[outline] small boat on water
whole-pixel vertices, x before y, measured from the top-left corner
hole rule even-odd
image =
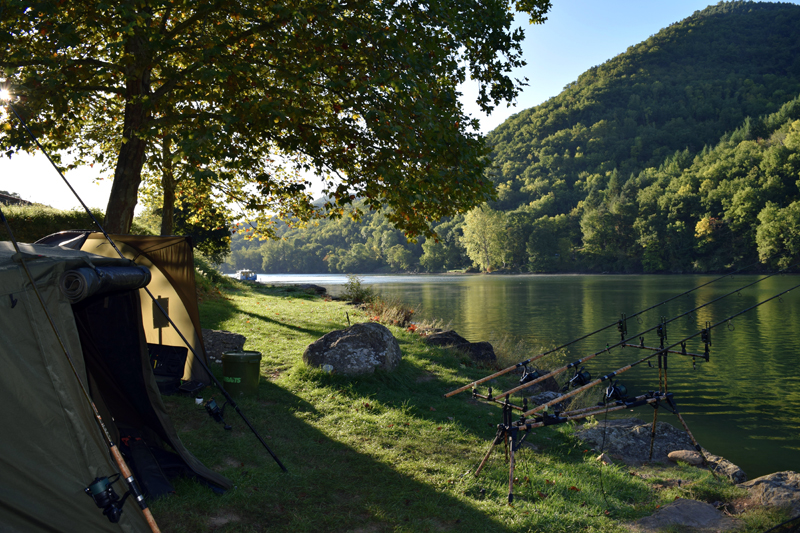
[[[235,276],[237,280],[250,281],[256,281],[257,277],[256,273],[251,270],[244,269],[237,271]]]

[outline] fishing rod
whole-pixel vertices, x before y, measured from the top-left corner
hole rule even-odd
[[[602,354],[607,352],[616,347],[628,345],[628,342],[638,337],[641,339],[643,335],[657,329],[662,328],[667,324],[693,313],[698,310],[710,305],[739,292],[744,289],[756,284],[782,272],[786,269],[780,271],[766,276],[746,285],[739,287],[735,290],[727,293],[667,320],[663,320],[659,324],[620,341],[599,351],[550,372],[502,393],[498,394],[495,398],[500,399],[526,388],[534,385],[550,377],[552,377],[577,366]],[[708,360],[708,353],[703,355],[686,353],[676,351],[677,354],[695,357],[701,357]],[[665,353],[664,348],[659,348],[658,351],[645,359],[646,360],[661,353]],[[680,344],[679,343],[669,347],[671,348]]]
[[[622,331],[626,320],[637,316],[656,308],[682,296],[686,295],[701,288],[735,274],[758,263],[754,262],[736,270],[697,286],[633,314],[622,318],[590,333],[584,335],[559,346],[511,366],[452,391],[445,394],[444,397],[450,397],[461,392],[524,366],[532,362],[594,335],[603,331],[613,326],[617,326]]]
[[[98,478],[84,490],[92,497],[98,506],[104,509],[103,513],[113,522],[118,522],[124,501],[129,495],[133,496],[153,533],[161,533],[159,528],[139,489],[131,472],[109,432],[79,373],[76,368],[72,357],[39,290],[27,264],[24,253],[20,249],[19,245],[1,208],[0,216],[16,252],[25,273],[61,348],[83,395],[90,407],[108,448],[118,468],[128,487],[129,492],[119,502],[107,478]]]
[[[594,406],[587,408],[534,418],[532,421],[520,421],[515,423],[515,426],[520,429],[531,429],[564,423],[574,420],[584,419],[589,417],[626,409],[630,409],[645,405],[663,401],[673,402],[671,393],[656,392],[652,391],[642,395],[628,399],[615,401],[614,403],[601,406]]]
[[[664,348],[641,359],[603,376],[557,398],[538,406],[522,414],[527,416],[548,408],[569,398],[629,370],[634,367],[677,346],[693,338],[703,334],[720,325],[729,323],[734,318],[741,315],[774,299],[782,296],[800,287],[800,283],[788,289],[738,312],[714,324],[708,325],[706,328],[686,337],[680,341]]]
[[[284,472],[288,471],[240,409],[238,405],[233,398],[225,389],[222,384],[214,375],[202,357],[200,357],[194,348],[189,342],[166,311],[147,287],[143,287],[145,291],[159,310],[172,326],[194,356],[194,360],[199,362],[217,387],[226,399],[226,403],[230,404],[267,451]],[[113,240],[83,201],[78,194],[58,168],[9,100],[7,104],[11,109],[28,134],[48,159],[53,167],[81,204],[93,222],[97,226],[111,246],[121,258],[126,259]]]
[[[558,415],[564,417],[574,417],[572,419],[576,419],[581,417],[575,416],[585,412],[593,412],[599,410],[600,415],[604,412],[601,407],[605,405],[620,405],[624,408],[627,402],[633,401],[635,399],[630,399],[620,396],[619,399],[612,399],[611,403],[603,403],[573,410],[559,412]],[[473,393],[473,397],[498,403],[503,407],[518,411],[527,411],[528,398],[523,398],[523,405],[521,406],[510,403],[508,400],[501,402],[490,396],[482,395],[477,393]],[[606,391],[606,400],[611,399],[611,391]],[[651,396],[657,393],[649,392]],[[523,422],[525,417],[521,416]],[[636,406],[627,406],[631,408]]]

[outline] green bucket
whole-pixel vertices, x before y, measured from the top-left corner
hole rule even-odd
[[[231,396],[235,397],[256,394],[258,389],[260,374],[260,363],[262,356],[261,352],[249,351],[231,351],[222,354],[223,376],[223,383],[225,388]]]

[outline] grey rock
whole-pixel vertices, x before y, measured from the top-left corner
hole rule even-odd
[[[423,341],[428,345],[437,346],[459,345],[464,344],[469,344],[469,342],[458,334],[453,330],[447,330],[449,331],[435,333],[424,337]]]
[[[703,450],[708,461],[709,468],[719,475],[726,477],[735,484],[738,484],[747,481],[747,474],[739,467],[723,457],[711,454],[704,449]]]
[[[681,461],[690,465],[699,465],[703,463],[703,457],[699,452],[691,450],[678,450],[669,452],[668,457],[669,460],[675,462]]]
[[[576,436],[594,447],[599,451],[608,453],[613,457],[627,464],[636,465],[642,464],[649,461],[651,429],[651,424],[635,418],[625,419],[602,421],[592,427],[579,429]],[[652,461],[666,463],[670,451],[682,449],[690,450],[694,449],[690,439],[685,433],[664,422],[657,422],[656,427],[656,435],[654,445]],[[601,448],[605,441],[605,448]]]
[[[394,338],[389,329],[379,323],[360,323],[343,330],[337,330],[327,334],[308,346],[303,355],[303,359],[306,364],[319,367],[326,365],[333,367],[333,372],[348,375],[372,374],[377,367],[390,372],[399,365],[402,355],[398,341]]]
[[[453,330],[434,333],[424,337],[423,340],[426,344],[434,346],[449,346],[468,355],[474,360],[480,362],[493,362],[497,359],[491,344],[487,342],[480,342],[472,343],[468,341]]]
[[[652,425],[635,418],[603,421],[590,428],[583,427],[576,432],[576,436],[599,451],[608,453],[616,459],[630,465],[640,465],[649,461],[651,433]],[[682,450],[696,451],[693,444],[685,432],[663,422],[657,422],[653,451],[652,462],[667,463],[671,451]],[[746,480],[746,475],[740,468],[724,458],[710,454],[704,449],[710,468],[736,483]]]
[[[530,402],[535,405],[542,405],[550,402],[562,396],[560,392],[546,391],[529,398]],[[549,408],[554,411],[561,411],[563,408],[563,402],[558,403],[554,404]]]
[[[222,330],[202,329],[203,342],[207,357],[212,362],[221,363],[222,354],[226,352],[243,350],[246,339],[244,335]]]
[[[764,476],[739,484],[739,486],[748,489],[751,498],[761,505],[773,507],[790,507],[795,514],[800,513],[800,473],[792,471],[783,471]]]
[[[652,515],[641,519],[631,524],[631,529],[640,532],[652,532],[661,531],[666,528],[683,531],[687,528],[692,528],[691,531],[709,532],[719,532],[735,530],[742,526],[739,522],[727,516],[708,503],[693,500],[679,499],[658,510]]]
[[[324,295],[327,293],[327,289],[321,286],[313,284],[298,284],[297,286],[298,288],[310,293],[312,292],[318,295]]]
[[[462,343],[453,345],[453,348],[458,350],[470,356],[473,360],[481,362],[492,362],[497,360],[496,355],[491,344],[487,342],[477,342],[475,343]]]

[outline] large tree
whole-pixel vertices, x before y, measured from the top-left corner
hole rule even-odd
[[[267,210],[303,220],[318,214],[303,180],[283,180],[281,169],[288,162],[327,176],[325,214],[336,216],[356,197],[364,198],[368,209],[386,208],[390,221],[409,234],[429,233],[427,222],[470,209],[494,192],[484,173],[486,149],[473,120],[466,116],[458,99],[458,87],[468,75],[480,85],[478,102],[484,111],[514,98],[523,83],[509,77],[510,68],[521,65],[521,29],[512,29],[513,8],[529,13],[532,22],[543,22],[550,0],[367,0],[329,1],[212,0],[30,1],[2,0],[0,11],[0,65],[19,99],[17,105],[33,130],[51,150],[72,150],[77,162],[98,162],[114,169],[114,182],[106,213],[106,228],[114,233],[129,231],[144,167],[160,168],[147,162],[169,153],[188,179],[224,186],[230,180],[244,180],[254,186],[233,188],[247,208]],[[32,147],[20,129],[0,131],[0,147],[7,151]]]

